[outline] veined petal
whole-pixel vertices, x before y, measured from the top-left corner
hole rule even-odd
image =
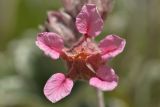
[[[45,85],[44,90],[44,94],[48,100],[49,100],[53,103],[55,103],[60,100],[69,95],[71,91],[73,86],[73,82],[70,78],[66,78],[64,74],[60,73],[55,73],[57,74],[52,75]]]
[[[39,34],[38,34],[36,42],[36,44],[40,49],[44,51],[45,54],[50,56],[50,57],[54,59],[58,59],[62,50],[62,49],[64,46],[63,41],[58,34],[50,32],[44,32]]]
[[[80,33],[85,34],[91,37],[94,36],[92,37],[99,35],[101,33],[103,26],[103,21],[99,13],[98,12],[98,11],[95,4],[86,4],[88,5],[84,5],[82,8],[82,9],[76,18],[76,24],[77,28]]]
[[[92,77],[89,81],[89,83],[90,85],[100,89],[100,90],[105,91],[110,91],[116,88],[118,84],[118,77],[115,73],[113,69],[106,66],[101,66],[97,71],[97,75],[96,77]]]
[[[106,36],[103,40],[101,40],[99,44],[99,48],[101,49],[102,53],[102,58],[106,60],[107,59],[112,58],[116,56],[121,53],[124,49],[126,43],[125,39],[119,37],[115,35],[108,35],[110,36]]]

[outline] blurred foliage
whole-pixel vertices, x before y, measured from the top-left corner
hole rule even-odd
[[[43,54],[35,45],[35,40],[38,29],[38,25],[42,24],[46,17],[46,12],[49,10],[57,10],[61,5],[60,0],[16,0],[12,1],[6,0],[1,0],[0,3],[0,107],[71,107],[96,107],[96,99],[95,90],[86,83],[77,82],[74,87],[70,96],[55,104],[51,104],[43,95],[43,87],[47,79],[56,71],[65,71],[65,67],[61,63],[61,61],[53,61],[49,58],[43,55]],[[108,34],[117,34],[126,39],[127,44],[124,52],[113,60],[110,64],[117,72],[120,78],[120,82],[118,88],[111,92],[105,92],[105,99],[106,107],[160,107],[160,36],[160,13],[159,15],[160,6],[159,8],[160,0],[115,0],[114,7],[112,12],[107,19],[105,28],[97,40],[98,41]]]

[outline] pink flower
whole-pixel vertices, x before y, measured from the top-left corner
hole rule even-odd
[[[123,50],[125,46],[125,40],[115,35],[109,35],[104,38],[98,45],[94,42],[92,38],[93,38],[100,34],[101,31],[103,27],[103,21],[97,10],[96,6],[93,4],[88,4],[83,6],[81,11],[78,15],[76,19],[76,25],[79,32],[83,34],[82,38],[73,46],[69,49],[64,47],[63,40],[58,34],[50,32],[39,33],[36,42],[36,44],[45,54],[49,56],[53,59],[58,59],[60,56],[67,64],[68,68],[68,72],[67,74],[59,73],[53,74],[47,82],[44,88],[44,93],[45,95],[50,101],[54,103],[69,95],[72,89],[74,81],[79,80],[88,80],[90,85],[104,91],[110,91],[114,89],[117,85],[118,83],[118,77],[113,69],[105,65],[105,62],[121,53]]]

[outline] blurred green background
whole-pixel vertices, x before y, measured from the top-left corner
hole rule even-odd
[[[43,87],[46,81],[54,72],[65,71],[63,65],[58,61],[53,61],[42,53],[35,45],[35,40],[37,32],[39,32],[38,25],[42,24],[46,18],[46,12],[49,10],[55,10],[61,7],[62,5],[59,0],[0,0],[0,107],[97,107],[95,90],[86,83],[84,82],[76,82],[76,83],[70,96],[55,104],[50,103],[43,95]],[[115,0],[113,11],[109,14],[102,34],[98,37],[97,41],[98,41],[108,34],[117,34],[126,39],[127,42],[125,51],[113,60],[110,64],[116,71],[120,78],[119,86],[113,92],[104,92],[106,107],[160,107],[160,5],[160,0]]]

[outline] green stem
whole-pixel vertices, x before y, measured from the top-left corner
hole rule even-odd
[[[97,93],[98,105],[98,107],[105,107],[104,99],[103,92],[101,90],[97,89],[96,88]]]

